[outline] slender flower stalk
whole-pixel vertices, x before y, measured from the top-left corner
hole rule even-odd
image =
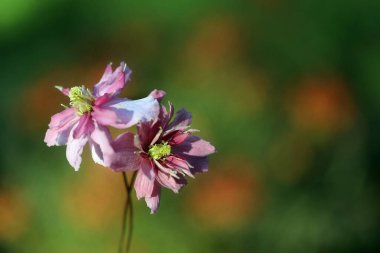
[[[127,200],[129,203],[128,208],[129,206],[129,225],[128,229],[126,249],[126,253],[129,253],[130,251],[131,243],[132,241],[133,229],[134,224],[133,219],[134,216],[133,203],[131,195],[133,189],[132,185],[133,186],[136,176],[137,173],[135,171],[132,175],[131,181],[129,185],[128,192]]]
[[[124,253],[124,252],[128,253],[130,250],[132,238],[133,230],[133,202],[131,197],[132,187],[134,183],[136,176],[136,172],[133,172],[130,182],[128,182],[128,178],[127,174],[123,170],[122,175],[124,184],[126,191],[126,198],[123,212],[122,225],[122,229],[119,246],[119,253]],[[125,232],[128,231],[127,233]]]

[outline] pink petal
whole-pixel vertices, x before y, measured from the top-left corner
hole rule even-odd
[[[160,187],[158,183],[156,181],[152,192],[152,193],[150,197],[145,197],[145,200],[147,205],[151,210],[151,214],[152,214],[156,213],[159,207],[160,201]]]
[[[180,131],[176,133],[175,133],[173,137],[169,140],[169,144],[172,145],[177,145],[183,143],[190,134],[191,133],[185,132]]]
[[[156,178],[157,180],[160,184],[162,186],[172,190],[173,192],[178,193],[181,188],[186,184],[186,180],[183,178],[180,179],[176,179],[169,175],[159,170],[157,173]]]
[[[79,116],[77,116],[76,111],[74,108],[68,108],[64,110],[63,111],[52,116],[49,125],[50,128],[57,127],[64,125],[75,118],[78,118],[79,120]]]
[[[183,130],[187,128],[191,123],[192,121],[192,117],[191,113],[187,112],[186,110],[182,108],[183,109],[178,110],[174,119],[168,126],[169,130],[171,128],[178,130]]]
[[[100,106],[94,106],[92,114],[95,119],[98,123],[106,126],[110,126],[121,129],[130,127],[136,124],[141,120],[148,121],[156,117],[158,113],[159,107],[158,101],[151,96],[149,96],[142,99],[136,100],[131,100],[118,98],[114,98],[108,102]]]
[[[94,161],[99,164],[108,167],[112,161],[111,159],[114,152],[112,145],[111,146],[112,138],[109,129],[96,123],[95,122],[93,132],[91,133],[89,142],[92,155]]]
[[[172,162],[171,159],[167,159],[169,158],[168,156],[165,160],[165,164],[167,167],[177,171],[180,173],[184,173],[184,174],[193,178],[194,178],[194,176],[191,171],[190,168],[194,167],[191,165],[186,161],[173,156],[169,156],[179,160],[181,162]]]
[[[165,160],[165,161],[169,162],[175,166],[178,167],[185,168],[189,168],[188,163],[184,160],[171,155],[171,156],[166,157]]]
[[[128,132],[118,136],[112,144],[114,151],[115,151],[110,160],[111,160],[110,168],[116,171],[136,170],[140,168],[141,164],[141,160],[139,152],[139,148],[135,147],[134,140],[135,142],[134,134]]]
[[[153,90],[150,94],[150,96],[154,97],[156,99],[160,102],[166,94],[166,92],[162,90],[158,90],[157,89]]]
[[[172,152],[181,156],[183,154],[193,156],[201,156],[199,157],[207,156],[215,152],[215,147],[213,146],[208,142],[196,136],[190,135],[184,142],[178,145],[172,147]]]
[[[95,127],[94,128],[94,123],[92,119],[91,114],[87,113],[81,116],[78,124],[74,131],[73,136],[76,140],[77,139],[83,135],[87,135],[91,134]]]
[[[63,111],[53,116],[49,125],[49,128],[46,133],[44,141],[48,146],[59,145],[63,145],[67,143],[69,136],[70,133],[75,124],[78,122],[79,118],[76,114],[74,109],[70,108]]]
[[[137,174],[134,186],[136,191],[136,195],[138,199],[142,198],[143,197],[151,197],[152,195],[155,182],[155,174],[154,169],[149,159],[144,159],[141,161],[141,165],[140,169]]]
[[[105,94],[105,95],[98,97],[95,99],[94,104],[95,106],[99,106],[107,102],[112,98],[109,94]]]
[[[109,94],[113,96],[119,94],[123,88],[126,82],[128,81],[131,74],[131,70],[127,67],[125,63],[122,62],[118,68],[113,72],[112,73],[112,68],[110,63],[106,68],[105,71],[100,81],[95,85],[94,89],[94,93],[95,97],[99,97],[104,95],[105,94]]]
[[[80,138],[76,139],[73,138],[73,131],[74,133],[73,129],[70,134],[69,139],[67,143],[66,156],[68,161],[73,168],[77,171],[78,171],[82,160],[81,155],[83,151],[83,147],[84,147],[88,140],[88,136],[81,136]]]

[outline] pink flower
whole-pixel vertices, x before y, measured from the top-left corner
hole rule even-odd
[[[67,145],[66,154],[68,160],[71,166],[76,170],[79,170],[83,148],[88,141],[94,161],[102,165],[106,166],[108,162],[107,157],[114,152],[111,143],[112,139],[109,131],[106,126],[111,126],[117,128],[126,128],[136,124],[141,120],[149,120],[153,118],[159,110],[159,105],[156,99],[151,95],[139,100],[132,100],[117,97],[132,73],[125,63],[121,63],[119,67],[112,71],[111,63],[107,66],[101,79],[94,87],[93,92],[83,86],[78,86],[70,88],[57,87],[62,93],[70,98],[70,106],[63,111],[52,116],[44,141],[49,146],[58,145]]]
[[[137,124],[137,136],[127,132],[118,136],[112,144],[116,152],[110,167],[116,171],[127,170],[138,170],[134,186],[136,191],[137,197],[139,199],[144,197],[148,207],[151,209],[151,213],[155,213],[159,206],[160,190],[161,186],[170,189],[176,193],[187,183],[185,176],[194,177],[194,174],[204,172],[208,170],[208,155],[215,153],[215,148],[208,142],[191,134],[196,131],[188,128],[191,122],[191,114],[182,109],[177,112],[175,118],[171,121],[173,114],[173,107],[170,103],[170,109],[168,113],[163,105],[161,108],[161,112],[154,120],[148,121],[142,121]],[[156,93],[156,97],[160,95]]]

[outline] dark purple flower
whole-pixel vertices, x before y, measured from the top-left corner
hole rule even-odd
[[[160,191],[161,187],[165,187],[177,193],[187,183],[186,176],[194,177],[194,174],[204,172],[208,170],[208,155],[215,153],[215,148],[208,142],[196,136],[192,135],[196,130],[188,129],[191,123],[192,118],[190,113],[183,109],[179,110],[173,120],[174,107],[170,104],[169,113],[163,105],[160,112],[154,120],[148,121],[142,121],[137,124],[137,134],[125,133],[117,137],[113,143],[113,147],[115,151],[110,167],[117,171],[122,171],[138,170],[136,180],[134,185],[138,199],[144,197],[148,207],[151,209],[151,213],[155,213],[159,206]],[[155,97],[161,98],[164,93],[156,92]]]

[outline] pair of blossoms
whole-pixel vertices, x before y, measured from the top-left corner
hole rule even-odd
[[[83,148],[88,142],[94,161],[117,172],[138,170],[134,186],[138,199],[144,198],[152,213],[156,212],[159,206],[161,186],[170,189],[176,193],[187,183],[186,176],[194,177],[194,174],[208,171],[208,155],[215,153],[215,148],[209,143],[191,134],[197,130],[189,129],[192,117],[190,113],[183,109],[178,110],[173,120],[174,108],[169,102],[169,111],[160,103],[166,92],[158,90],[152,91],[149,96],[138,100],[132,100],[117,97],[130,77],[131,72],[124,62],[113,71],[110,63],[106,68],[101,80],[94,87],[93,92],[83,86],[78,86],[70,88],[56,87],[70,99],[70,106],[61,112],[52,116],[44,141],[49,146],[67,145],[66,154],[68,162],[75,170],[79,170]],[[123,129],[128,128],[137,124],[137,134],[126,132],[113,139],[108,127]]]

